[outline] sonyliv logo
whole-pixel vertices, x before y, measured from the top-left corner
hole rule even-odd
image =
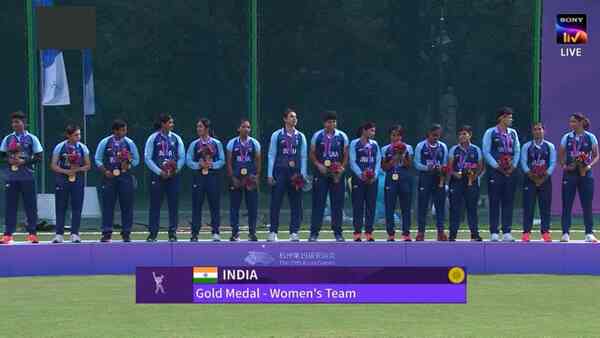
[[[560,48],[561,56],[568,57],[576,57],[583,56],[584,52],[584,48],[580,45],[584,45],[588,43],[589,37],[587,31],[587,18],[586,14],[558,14],[557,16],[555,28],[556,28],[556,43],[564,46]],[[577,45],[579,46],[574,46],[570,47],[565,45]]]

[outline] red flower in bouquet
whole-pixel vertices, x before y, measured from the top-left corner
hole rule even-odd
[[[447,165],[442,165],[444,166],[440,166],[438,170],[438,175],[440,179],[439,185],[437,186],[442,187],[443,187],[445,183],[446,177],[451,171],[451,168]]]
[[[503,154],[505,155],[501,155],[499,163],[499,167],[504,170],[508,170],[512,165],[512,157],[509,155]]]
[[[404,154],[407,148],[405,143],[401,142],[395,142],[392,146],[392,150],[394,154]]]
[[[68,164],[70,168],[74,168],[79,167],[81,158],[81,156],[79,152],[75,147],[68,147],[66,157]],[[68,175],[68,178],[69,182],[74,182],[76,179],[76,175]]]
[[[588,154],[584,152],[580,152],[575,158],[575,161],[577,165],[583,165],[587,166],[589,161],[589,156]]]
[[[535,175],[541,177],[545,175],[547,170],[546,166],[544,165],[535,165],[531,168],[531,172]]]
[[[299,174],[294,174],[291,178],[291,183],[293,187],[297,190],[299,190],[303,188],[305,184],[304,178]]]
[[[334,182],[334,183],[338,183],[340,181],[342,172],[343,170],[342,164],[338,162],[334,162],[327,168],[328,172],[328,176],[332,178]]]
[[[474,163],[466,163],[464,168],[464,172],[466,175],[468,179],[468,186],[472,185],[477,175],[478,164]]]
[[[368,168],[363,172],[363,176],[365,180],[371,180],[375,178],[375,171],[374,173],[373,169]]]
[[[67,153],[67,160],[69,164],[71,167],[79,165],[79,164],[81,157],[79,152],[74,149],[73,150]]]
[[[176,163],[174,160],[165,160],[162,164],[162,170],[166,172],[167,174],[171,174],[175,172],[177,168],[177,164]]]
[[[580,176],[585,176],[587,171],[586,169],[588,165],[590,162],[590,158],[588,154],[589,153],[581,152],[575,157],[575,164],[576,166],[579,170]]]
[[[21,151],[21,147],[19,143],[16,138],[12,138],[8,145],[8,152],[12,154],[15,154],[20,152]]]
[[[215,152],[214,151],[212,147],[208,144],[207,144],[199,147],[198,152],[199,153],[201,158],[206,159],[211,158],[213,157]]]
[[[126,149],[121,149],[121,150],[117,152],[117,157],[120,162],[126,162],[131,160],[131,154],[128,149],[124,148]]]
[[[243,186],[248,190],[252,190],[256,189],[257,185],[257,179],[255,175],[246,175],[246,176],[242,178],[242,186]]]
[[[119,150],[117,153],[117,159],[121,164],[121,170],[126,171],[129,169],[129,164],[131,160],[131,154],[127,148],[126,148]]]
[[[341,163],[337,162],[333,162],[329,168],[329,171],[334,174],[338,174],[342,172],[342,167]]]
[[[21,147],[19,143],[16,138],[12,138],[8,145],[8,155],[10,159],[17,159],[19,156],[21,151]],[[12,165],[11,168],[12,171],[16,171],[18,170],[18,166],[16,165]]]

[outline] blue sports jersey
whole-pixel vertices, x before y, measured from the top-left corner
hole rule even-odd
[[[466,168],[468,164],[474,165],[478,165],[480,160],[482,160],[482,154],[481,150],[478,146],[471,144],[466,148],[459,144],[460,145],[454,145],[449,151],[449,157],[453,159],[453,166],[452,171],[457,172],[462,172]]]
[[[95,155],[94,160],[97,167],[103,166],[106,170],[112,170],[120,167],[120,162],[118,158],[118,153],[124,149],[126,149],[131,155],[131,161],[130,163],[131,167],[136,167],[140,161],[140,156],[137,147],[133,141],[129,137],[117,138],[113,134],[102,139],[98,145]]]
[[[439,166],[443,166],[447,164],[448,160],[448,149],[445,143],[438,141],[431,145],[428,140],[423,140],[416,145],[414,158],[416,159],[414,162],[416,170],[425,172],[429,171],[432,167]]]
[[[521,153],[521,166],[524,172],[527,173],[535,166],[543,166],[547,168],[546,173],[551,176],[556,164],[556,151],[554,145],[546,140],[542,140],[539,144],[533,141],[529,141],[523,145]]]
[[[405,167],[403,163],[404,162],[400,162],[396,164],[386,172],[389,174],[398,174],[402,177],[405,177],[409,175],[409,168]],[[391,144],[387,144],[389,145],[384,146],[381,151],[383,159],[387,161],[391,160],[394,155],[393,149]],[[412,146],[406,144],[406,151],[404,156],[411,158],[414,156],[414,152]]]
[[[172,160],[176,162],[178,172],[182,168],[185,163],[185,150],[183,142],[179,136],[172,131],[167,134],[157,131],[150,135],[145,144],[144,157],[145,162],[149,169],[156,175],[160,175],[162,167],[165,161]]]
[[[498,168],[500,157],[504,155],[508,155],[512,157],[512,166],[516,168],[520,160],[520,153],[521,149],[517,131],[511,128],[507,128],[506,132],[502,132],[498,127],[491,127],[484,134],[482,143],[483,149],[483,155],[488,165],[494,168]]]
[[[347,135],[342,131],[335,129],[333,134],[327,133],[322,129],[314,134],[311,140],[311,146],[315,146],[315,154],[319,162],[322,163],[326,160],[329,160],[333,162],[342,162],[344,155],[344,149],[349,143]]]
[[[17,155],[22,159],[27,161],[32,159],[34,155],[43,152],[43,149],[37,137],[25,131],[19,134],[15,132],[11,133],[4,137],[0,145],[0,152],[6,153],[10,156],[14,156],[9,153],[9,144],[18,144],[19,149],[19,153],[13,155]],[[34,168],[33,164],[27,164],[19,167],[17,172],[8,169],[7,176],[7,180],[20,179],[35,179],[33,174]]]
[[[561,139],[561,145],[566,151],[566,164],[568,165],[572,164],[579,153],[586,153],[591,162],[592,156],[592,150],[594,145],[598,145],[597,139],[595,135],[587,131],[580,135],[576,135],[575,132],[570,132],[564,135]]]
[[[195,140],[188,146],[188,150],[186,156],[186,165],[193,170],[198,170],[200,167],[200,160],[205,156],[210,156],[207,154],[211,154],[212,166],[208,171],[213,171],[221,169],[225,163],[225,158],[222,145],[220,141],[212,137],[205,139],[199,138]]]
[[[247,175],[256,175],[256,167],[255,158],[257,154],[260,154],[261,150],[260,144],[256,139],[249,137],[243,142],[240,137],[235,137],[228,142],[226,148],[229,153],[231,153],[233,176],[240,176],[242,169],[246,169]]]
[[[374,171],[375,175],[379,174],[381,161],[381,154],[379,146],[376,141],[370,139],[368,142],[364,143],[358,138],[351,141],[349,148],[349,159],[350,167],[354,175],[358,176],[360,177],[365,170],[370,169]]]
[[[85,144],[78,142],[76,144],[72,144],[65,140],[56,145],[53,151],[53,158],[57,158],[57,164],[60,168],[65,169],[71,169],[72,164],[81,167],[85,164],[84,158],[89,155],[89,150]],[[56,176],[63,179],[64,175],[62,174],[56,173]],[[83,172],[78,172],[77,174],[78,178],[83,176]],[[71,159],[76,159],[78,160],[74,163],[71,163]],[[75,157],[71,155],[76,154]]]
[[[299,170],[303,176],[307,176],[307,142],[304,134],[297,130],[294,130],[293,134],[286,133],[285,128],[283,128],[276,131],[272,134],[271,139],[268,156],[268,177],[273,177],[273,172],[283,170]],[[293,163],[293,167],[289,166]]]

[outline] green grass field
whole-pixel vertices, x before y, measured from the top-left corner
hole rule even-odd
[[[0,315],[3,325],[0,336],[39,337],[307,337],[560,337],[598,337],[600,333],[600,292],[600,277],[582,276],[526,275],[469,276],[469,289],[468,304],[464,305],[199,305],[195,304],[173,305],[135,305],[133,276],[41,277],[0,279]]]

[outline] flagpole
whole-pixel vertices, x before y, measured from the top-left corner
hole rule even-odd
[[[27,50],[27,65],[28,69],[27,84],[27,104],[28,126],[29,131],[34,134],[38,134],[38,103],[41,104],[41,100],[38,101],[39,94],[38,71],[36,63],[38,55],[36,47],[36,39],[34,17],[34,11],[33,0],[26,0],[25,4],[26,18]],[[45,164],[43,161],[39,167],[36,179],[39,178],[41,173],[42,192],[45,191],[44,179],[45,173]],[[41,124],[42,128],[43,130],[43,124]]]
[[[258,0],[249,0],[249,11],[248,9],[249,22],[249,63],[249,115],[252,125],[252,133],[255,138],[260,138],[260,133],[258,111],[259,108],[258,103],[258,18],[257,20],[258,12]]]
[[[40,126],[39,131],[40,141],[45,149],[45,111],[43,103],[42,105],[42,100],[39,100],[40,122]],[[41,187],[40,189],[41,193],[46,193],[46,176],[47,174],[45,157],[46,159],[46,152],[42,152],[42,161],[40,165],[41,181]],[[40,83],[43,83],[43,72],[42,51],[39,52],[40,76]],[[42,86],[38,86],[39,97],[42,97]]]

